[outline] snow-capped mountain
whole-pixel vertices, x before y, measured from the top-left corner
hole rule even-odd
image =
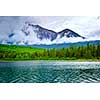
[[[61,38],[65,36],[67,37],[65,38],[75,37],[79,37],[84,39],[86,38],[82,36],[73,31],[69,29],[65,29],[60,32],[57,33],[60,34],[60,38]]]
[[[25,45],[42,44],[48,44],[46,45],[54,44],[71,43],[78,42],[93,41],[100,40],[100,18],[97,16],[15,16],[2,16],[4,17],[0,17],[0,43],[5,44]]]
[[[27,23],[26,21],[26,24],[22,30],[23,34],[24,32],[26,36],[30,35],[31,33],[35,34],[34,33],[36,34],[38,39],[42,40],[45,39],[49,39],[50,41],[54,41],[52,40],[56,39],[57,35],[57,33],[51,30],[49,30],[38,25],[35,25],[31,23]]]
[[[73,31],[69,29],[65,29],[59,32],[55,32],[55,31],[44,28],[39,25],[34,25],[33,23],[25,22],[25,23],[20,31],[16,32],[17,33],[12,33],[8,35],[8,39],[6,40],[2,40],[2,43],[7,44],[11,44],[22,45],[26,45],[41,44],[55,44],[64,43],[73,42],[75,39],[75,41],[81,39],[79,40],[83,40],[86,38]]]

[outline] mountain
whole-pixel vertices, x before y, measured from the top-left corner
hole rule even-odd
[[[60,38],[61,38],[65,36],[67,37],[65,38],[76,37],[80,37],[84,39],[86,38],[82,36],[73,31],[69,29],[65,29],[60,32],[57,33],[60,34]]]
[[[32,27],[32,30],[37,34],[37,38],[41,39],[39,40],[48,39],[52,41],[55,39],[56,39],[57,35],[57,33],[51,30],[49,30],[38,25],[34,25],[30,23],[26,23],[28,24],[27,28],[26,25],[22,30],[22,32],[24,32],[26,36],[30,35],[30,32],[32,31],[28,30],[28,28]]]
[[[83,40],[86,38],[73,31],[69,29],[65,29],[59,32],[55,32],[55,31],[44,28],[39,25],[34,25],[34,24],[29,22],[25,22],[25,26],[24,24],[23,26],[20,30],[20,31],[14,33],[14,32],[8,35],[8,39],[6,40],[2,40],[1,44],[2,43],[7,44],[24,45],[28,45],[41,44],[49,44],[47,45],[51,44],[55,44],[72,42],[76,39],[76,40],[80,39]]]
[[[22,30],[22,32],[24,32],[26,36],[30,35],[31,29],[30,31],[29,27],[32,27],[32,30],[37,34],[37,38],[41,40],[46,39],[50,39],[48,40],[52,41],[56,39],[59,34],[61,39],[63,37],[66,36],[66,38],[68,38],[73,37],[71,38],[76,37],[80,37],[84,39],[86,38],[81,36],[80,35],[73,31],[69,29],[65,29],[60,32],[56,32],[42,27],[38,25],[35,25],[31,23],[25,23],[28,24],[26,28],[26,25]]]

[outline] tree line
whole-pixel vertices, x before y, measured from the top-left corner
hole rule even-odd
[[[86,46],[76,46],[72,45],[68,48],[64,48],[58,49],[55,48],[51,49],[36,49],[28,47],[22,48],[19,46],[15,46],[14,48],[11,46],[6,46],[6,48],[3,47],[3,45],[1,46],[0,51],[0,59],[20,59],[18,60],[23,59],[34,59],[32,60],[37,59],[51,59],[49,58],[56,59],[66,59],[70,58],[77,59],[92,59],[94,58],[99,59],[100,57],[100,44],[95,45],[91,44],[88,43]]]

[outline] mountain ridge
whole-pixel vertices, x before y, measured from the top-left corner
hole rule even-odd
[[[73,45],[76,46],[86,46],[88,44],[96,45],[100,43],[100,40],[97,40],[93,41],[89,41],[81,42],[71,43],[67,43],[55,44],[47,45],[43,44],[39,45],[28,45],[34,48],[44,48],[49,49],[56,48],[60,49],[61,48],[68,48]]]
[[[8,36],[8,40],[3,41],[2,44],[3,42],[9,44],[14,44],[18,45],[22,44],[26,45],[27,44],[48,44],[46,43],[51,44],[53,44],[57,42],[59,43],[61,40],[65,40],[63,41],[68,42],[67,39],[73,38],[72,39],[76,38],[74,39],[78,38],[82,39],[82,40],[86,38],[82,36],[75,32],[70,29],[63,29],[62,31],[58,32],[56,32],[52,30],[45,28],[39,25],[35,25],[32,23],[28,23],[27,21],[21,30],[20,35],[17,33],[16,34],[14,33],[9,34]],[[21,38],[22,36],[22,39],[19,40],[19,38]],[[15,38],[18,37],[18,40]]]

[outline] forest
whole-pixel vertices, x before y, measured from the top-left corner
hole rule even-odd
[[[86,46],[76,46],[72,45],[68,48],[64,48],[58,49],[55,48],[51,49],[46,49],[36,48],[24,46],[8,45],[6,45],[0,44],[0,60],[70,60],[85,59],[96,59],[100,60],[100,44],[95,45],[91,44],[88,43]]]

